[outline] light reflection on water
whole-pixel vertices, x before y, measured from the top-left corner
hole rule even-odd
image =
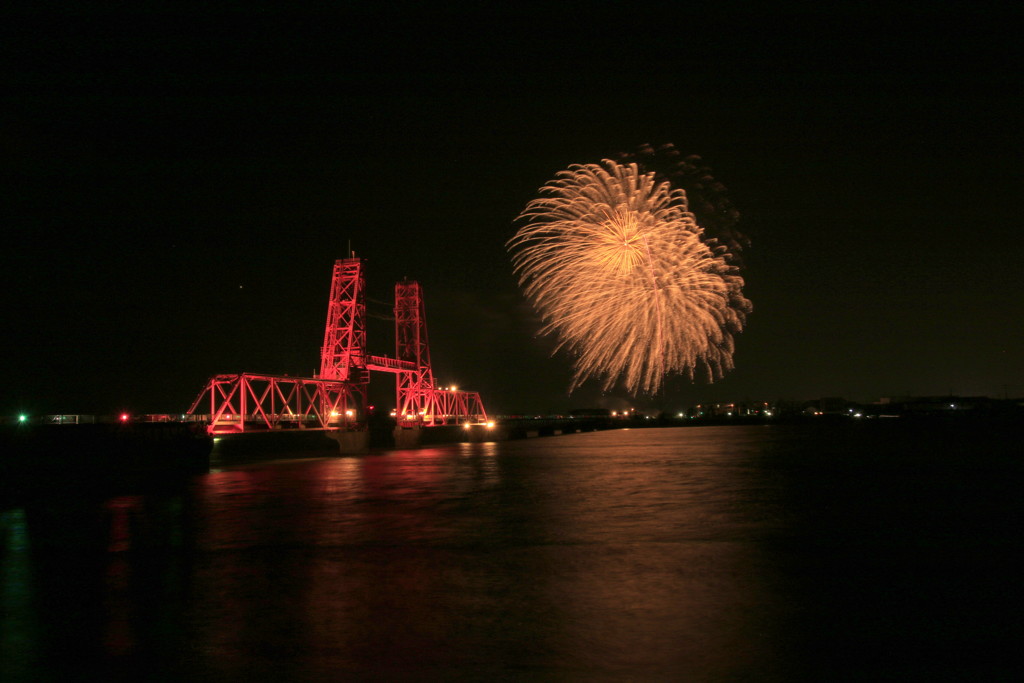
[[[754,426],[616,431],[497,443],[464,443],[347,457],[268,462],[198,476],[182,491],[123,496],[103,501],[67,501],[2,512],[2,680],[56,679],[87,669],[148,679],[315,680],[357,677],[483,677],[666,680],[819,678],[846,655],[845,672],[886,670],[878,654],[892,643],[914,646],[873,629],[887,619],[911,628],[923,625],[850,587],[872,570],[882,587],[920,565],[890,547],[929,532],[925,526],[886,532],[865,532],[872,524],[906,526],[907,493],[872,486],[881,464],[822,472],[822,453],[874,452],[892,441],[866,440],[858,448],[828,436]],[[861,489],[875,498],[874,523],[858,510]],[[841,622],[850,630],[841,638],[816,631]],[[933,488],[949,484],[943,472],[931,472]],[[860,550],[828,540],[845,534]],[[862,653],[858,663],[845,648],[847,640]],[[928,663],[916,661],[902,670],[925,670]]]

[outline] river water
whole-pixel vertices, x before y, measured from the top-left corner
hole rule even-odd
[[[111,497],[61,496],[0,511],[0,680],[316,681],[327,680],[618,680],[641,681],[1007,680],[1019,672],[1022,521],[1020,439],[1015,427],[892,422],[619,430],[494,443],[464,443],[360,455],[271,460],[227,467],[160,491],[130,491]]]

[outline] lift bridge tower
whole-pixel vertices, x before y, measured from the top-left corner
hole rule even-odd
[[[315,429],[325,431],[338,440],[343,451],[358,451],[368,444],[367,390],[373,370],[396,375],[395,439],[398,446],[415,445],[426,431],[442,432],[459,429],[486,429],[490,427],[479,393],[438,388],[432,374],[422,289],[418,282],[406,281],[396,283],[394,311],[396,352],[394,357],[369,355],[366,351],[366,282],[362,260],[354,255],[334,262],[319,376],[309,378],[247,373],[213,376],[187,411],[196,416],[201,406],[208,405],[210,413],[202,416],[211,435],[287,429]]]

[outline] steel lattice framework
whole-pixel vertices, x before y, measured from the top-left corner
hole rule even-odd
[[[361,258],[349,258],[336,261],[333,268],[331,292],[329,301],[323,346],[321,350],[321,365],[319,377],[323,379],[334,379],[365,385],[368,381],[365,353],[366,346],[365,281]]]
[[[188,414],[195,414],[205,401],[209,400],[208,430],[211,435],[286,428],[352,430],[362,427],[356,418],[358,387],[345,382],[306,378],[241,373],[237,374],[217,375],[211,378],[188,410]]]
[[[361,259],[353,256],[334,263],[319,377],[308,378],[248,373],[217,375],[209,380],[187,412],[194,415],[209,401],[208,431],[213,434],[289,428],[332,430],[366,430],[366,399],[370,370],[396,374],[396,421],[400,427],[426,427],[456,424],[486,424],[487,416],[478,393],[437,388],[432,374],[422,292],[419,283],[410,281],[397,283],[395,289],[395,308],[396,358],[366,355],[366,332],[365,277]]]
[[[397,415],[404,420],[416,420],[420,416],[438,412],[433,410],[432,402],[435,386],[430,361],[428,340],[422,291],[418,282],[403,281],[395,285],[395,317],[396,357],[413,365],[415,369],[397,374]]]
[[[434,426],[457,423],[485,423],[487,418],[481,399],[477,393],[436,388],[431,366],[422,288],[418,282],[406,280],[395,285],[395,326],[397,359],[409,367],[397,373],[396,418],[400,426]]]

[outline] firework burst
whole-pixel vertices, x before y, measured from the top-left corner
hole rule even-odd
[[[624,165],[606,159],[602,164],[573,165],[541,188],[541,196],[529,202],[519,217],[525,223],[507,244],[522,290],[545,322],[543,333],[557,336],[559,349],[566,349],[576,357],[571,391],[592,377],[600,380],[607,391],[620,379],[628,391],[656,393],[668,373],[685,373],[692,379],[699,369],[712,381],[732,368],[733,334],[741,331],[751,304],[742,295],[743,282],[725,256],[723,248],[707,242],[689,209],[685,192],[655,178],[655,173],[642,173],[634,163]]]
[[[713,177],[712,171],[697,154],[685,156],[670,142],[656,148],[649,144],[640,145],[636,151],[620,154],[617,161],[621,163],[636,163],[642,172],[654,172],[657,180],[670,182],[673,187],[681,189],[686,193],[688,206],[702,230],[705,241],[713,240],[726,248],[725,256],[732,265],[740,265],[740,254],[749,244],[749,239],[736,228],[741,216],[729,199],[728,192],[724,185]]]

